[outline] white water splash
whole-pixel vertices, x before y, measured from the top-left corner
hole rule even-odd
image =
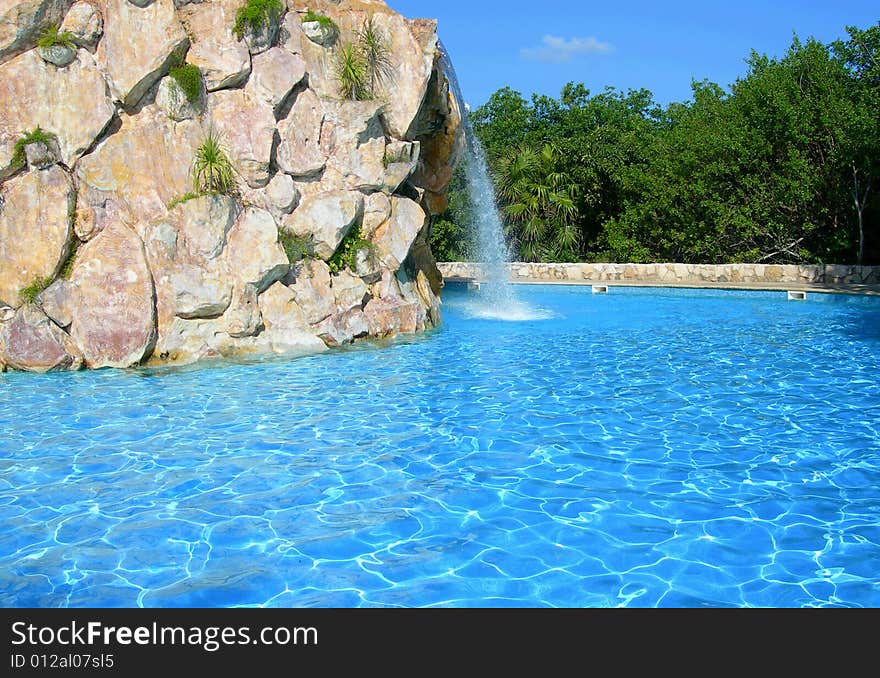
[[[465,168],[469,195],[471,200],[477,251],[477,261],[482,263],[483,279],[477,295],[477,300],[470,314],[474,317],[507,321],[522,321],[543,319],[549,317],[544,310],[533,308],[528,304],[518,299],[509,279],[509,253],[484,150],[472,127],[455,71],[445,49],[441,44],[443,68],[451,85],[461,113],[467,153]]]

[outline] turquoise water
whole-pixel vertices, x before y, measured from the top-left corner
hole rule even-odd
[[[444,293],[444,327],[423,337],[296,360],[221,364],[191,369],[0,375],[0,603],[4,606],[827,606],[880,606],[880,298],[813,295],[805,302],[787,302],[783,293],[611,288],[610,295],[591,295],[588,287],[521,287],[520,297],[552,317],[528,322],[483,321],[470,313],[475,293],[450,286]]]

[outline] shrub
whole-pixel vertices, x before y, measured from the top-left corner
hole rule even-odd
[[[48,145],[56,139],[55,135],[43,129],[39,126],[29,132],[22,132],[22,137],[15,142],[12,163],[17,166],[25,163],[25,146],[34,143],[43,143]]]
[[[336,62],[335,67],[338,83],[339,95],[346,99],[357,100],[364,100],[372,98],[368,81],[368,65],[360,48],[352,42],[345,42],[340,45],[336,55]]]
[[[257,33],[278,21],[283,11],[284,6],[281,0],[247,0],[246,4],[240,7],[237,11],[233,28],[233,33],[239,41],[243,38],[246,32]]]
[[[334,20],[327,16],[319,14],[311,10],[309,10],[304,16],[302,20],[303,23],[312,22],[317,22],[325,30],[333,34],[338,35],[339,31],[338,25],[336,24]]]
[[[283,230],[279,231],[279,240],[287,256],[290,263],[314,256],[310,240],[293,234]]]
[[[367,249],[373,250],[374,244],[362,237],[360,226],[356,225],[351,228],[327,263],[332,273],[337,273],[346,268],[354,270],[356,263],[356,257],[358,250]]]
[[[176,85],[184,94],[189,102],[193,104],[197,102],[201,93],[201,72],[197,66],[190,64],[185,64],[171,68],[168,73]]]
[[[19,297],[23,303],[33,303],[39,294],[49,286],[53,282],[52,278],[44,277],[37,277],[28,285],[19,291]]]
[[[196,151],[193,163],[192,174],[194,191],[199,194],[208,193],[231,194],[235,189],[235,171],[231,161],[221,144],[219,136],[212,127]]]
[[[366,18],[357,34],[358,45],[366,62],[370,93],[375,96],[377,87],[390,79],[393,72],[390,56],[390,48],[385,38],[381,35],[376,27],[373,16]]]
[[[74,37],[72,33],[65,31],[59,31],[59,25],[52,25],[45,30],[40,37],[37,42],[38,47],[46,49],[55,46],[61,46],[69,48],[75,48]]]

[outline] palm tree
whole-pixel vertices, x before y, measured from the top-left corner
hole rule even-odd
[[[577,188],[564,173],[557,171],[558,153],[554,146],[548,143],[537,149],[525,144],[516,145],[496,163],[495,181],[504,212],[509,220],[509,235],[526,261],[557,260],[576,260],[580,243],[580,232],[576,222],[577,210],[576,206]]]

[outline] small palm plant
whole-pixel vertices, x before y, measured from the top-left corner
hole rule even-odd
[[[74,40],[75,36],[71,33],[66,31],[60,31],[58,25],[51,25],[44,30],[37,42],[38,47],[46,49],[57,46],[73,49],[76,47]]]
[[[343,42],[339,46],[336,57],[336,73],[338,81],[339,94],[344,98],[352,100],[363,100],[371,98],[369,86],[368,66],[363,53],[359,46],[351,42]]]
[[[578,187],[558,170],[558,152],[550,143],[536,149],[523,144],[512,148],[498,160],[495,178],[498,194],[510,223],[512,234],[524,259],[529,261],[552,260],[570,260],[577,255],[580,244],[580,234],[575,218]]]
[[[375,97],[378,87],[390,80],[393,70],[388,43],[379,31],[372,15],[365,19],[357,34],[358,42],[367,70],[369,90]]]
[[[211,128],[196,151],[192,169],[193,188],[198,194],[212,193],[229,195],[235,191],[235,171],[231,161],[222,146],[218,134]]]

